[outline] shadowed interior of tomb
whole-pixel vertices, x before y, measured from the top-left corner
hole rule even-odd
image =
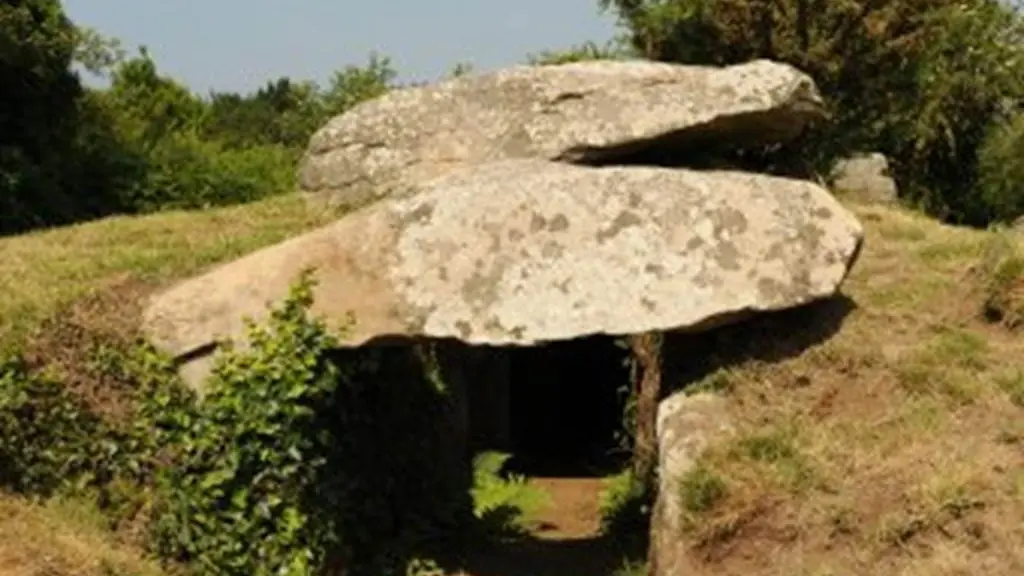
[[[630,371],[626,362],[630,353],[609,336],[592,336],[547,345],[509,350],[510,406],[509,418],[511,469],[532,476],[598,476],[617,470],[628,456],[619,441],[630,383]]]
[[[582,146],[568,150],[554,160],[574,164],[596,167],[640,166],[700,170],[736,170],[807,179],[813,175],[806,163],[794,156],[789,145],[780,143],[794,142],[803,123],[791,117],[781,119],[770,113],[752,113],[718,118],[710,122],[646,139],[641,139],[618,145],[599,147]]]

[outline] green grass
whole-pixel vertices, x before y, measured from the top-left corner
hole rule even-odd
[[[680,479],[679,488],[682,506],[689,513],[703,513],[712,510],[718,502],[724,499],[728,492],[728,486],[725,480],[717,473],[704,465],[698,465],[689,471]]]
[[[995,381],[998,387],[1003,390],[1009,400],[1015,405],[1024,408],[1024,368],[1019,367],[1014,370],[996,376]]]
[[[896,574],[923,576],[976,573],[979,565],[990,575],[1015,576],[1024,564],[1024,528],[1019,521],[1024,513],[1024,426],[1024,342],[1012,319],[1024,293],[1018,261],[1022,242],[1007,235],[945,226],[900,208],[855,207],[866,229],[865,250],[842,291],[857,305],[830,338],[788,355],[726,360],[730,386],[700,384],[720,391],[730,403],[736,433],[712,446],[681,481],[682,520],[698,564],[709,573],[778,574]],[[770,350],[807,327],[759,319],[736,333],[738,339],[749,333],[749,347]],[[729,350],[716,348],[708,353],[730,358]],[[997,319],[989,311],[998,306]]]
[[[330,221],[331,214],[314,212],[299,195],[286,195],[247,205],[193,212],[177,211],[139,217],[114,217],[94,222],[0,239],[0,340],[0,354],[13,351],[41,321],[53,315],[60,306],[112,282],[128,279],[162,282],[192,274],[210,265],[232,259]]]

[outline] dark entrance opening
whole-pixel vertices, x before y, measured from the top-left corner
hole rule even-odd
[[[627,362],[629,350],[622,347],[611,336],[593,336],[574,340],[509,351],[511,460],[510,467],[529,476],[594,477],[617,471],[628,458],[620,443],[624,410],[630,386],[630,374]]]

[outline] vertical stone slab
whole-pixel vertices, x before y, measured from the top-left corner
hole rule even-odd
[[[695,467],[700,456],[711,444],[731,434],[733,430],[728,413],[726,399],[716,394],[704,393],[689,396],[684,393],[676,393],[662,402],[657,411],[658,465],[658,492],[652,516],[648,565],[649,576],[685,576],[697,573],[698,559],[693,555],[692,542],[683,524],[680,480]]]

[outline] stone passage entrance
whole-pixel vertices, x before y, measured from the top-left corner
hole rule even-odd
[[[531,476],[579,477],[603,475],[616,470],[628,455],[617,449],[617,436],[622,429],[623,413],[629,385],[628,350],[618,346],[610,336],[593,336],[542,346],[508,350],[510,395],[509,419],[511,467]]]

